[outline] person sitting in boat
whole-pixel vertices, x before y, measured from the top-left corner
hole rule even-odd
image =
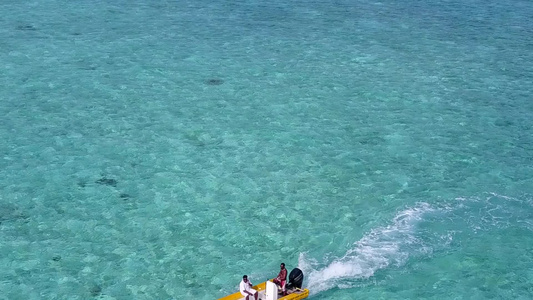
[[[252,300],[251,296],[254,296],[255,300],[259,299],[258,298],[258,292],[254,289],[251,287],[253,286],[251,282],[248,279],[247,275],[244,275],[242,280],[240,284],[240,293],[244,296],[246,300]]]
[[[281,291],[285,296],[286,292],[285,287],[286,285],[287,271],[284,263],[281,263],[280,268],[280,272],[279,272],[277,277],[273,279],[273,282],[281,287]]]

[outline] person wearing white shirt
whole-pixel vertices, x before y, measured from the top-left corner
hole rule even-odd
[[[251,287],[253,286],[251,282],[248,279],[247,275],[245,275],[244,274],[243,279],[240,284],[240,291],[243,296],[247,298],[244,299],[248,300],[252,300],[251,296],[254,296],[255,300],[259,299],[258,298],[258,292],[254,289]]]

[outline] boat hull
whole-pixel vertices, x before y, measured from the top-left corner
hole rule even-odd
[[[307,298],[309,295],[309,290],[307,289],[302,289],[300,290],[285,296],[277,298],[279,299],[277,300],[298,300]],[[266,282],[264,282],[259,284],[252,287],[254,289],[259,292],[258,293],[259,295],[258,299],[265,299]],[[240,292],[236,292],[236,293],[217,299],[220,300],[246,300],[246,299]],[[254,298],[249,296],[249,300],[253,300]]]

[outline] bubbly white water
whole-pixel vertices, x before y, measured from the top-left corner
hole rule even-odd
[[[334,287],[350,288],[356,284],[347,284],[347,280],[368,278],[374,275],[376,271],[392,265],[398,267],[404,264],[411,254],[417,251],[424,251],[424,245],[417,239],[417,225],[426,213],[435,211],[428,203],[419,203],[417,206],[400,211],[394,218],[391,224],[384,227],[377,228],[366,234],[358,241],[353,244],[353,248],[347,251],[343,257],[337,258],[323,266],[324,264],[314,259],[308,258],[305,253],[300,254],[298,265],[307,277],[306,284],[311,288],[311,294],[316,294]]]

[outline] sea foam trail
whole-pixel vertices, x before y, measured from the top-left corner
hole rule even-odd
[[[314,294],[334,288],[350,288],[361,284],[360,279],[368,278],[374,275],[376,271],[392,266],[403,266],[409,258],[431,255],[438,251],[453,247],[461,247],[453,244],[454,240],[464,240],[481,233],[513,227],[533,231],[533,197],[529,194],[520,199],[505,196],[494,193],[487,193],[477,197],[459,197],[450,201],[444,201],[434,205],[422,203],[398,212],[387,226],[375,228],[366,234],[349,249],[342,257],[334,259],[330,262],[320,262],[308,257],[304,252],[300,254],[298,266],[306,275],[305,286],[311,287],[310,292]]]
[[[414,207],[399,212],[388,226],[374,229],[353,244],[352,248],[348,250],[344,256],[336,259],[324,267],[320,267],[319,262],[307,257],[305,253],[301,253],[299,259],[299,267],[306,275],[306,286],[312,287],[311,293],[315,294],[336,287],[342,288],[351,287],[350,280],[371,277],[377,270],[385,268],[391,265],[401,266],[405,263],[409,256],[417,252],[422,252],[426,251],[423,243],[416,238],[416,227],[423,215],[436,210],[428,204],[420,203]]]

